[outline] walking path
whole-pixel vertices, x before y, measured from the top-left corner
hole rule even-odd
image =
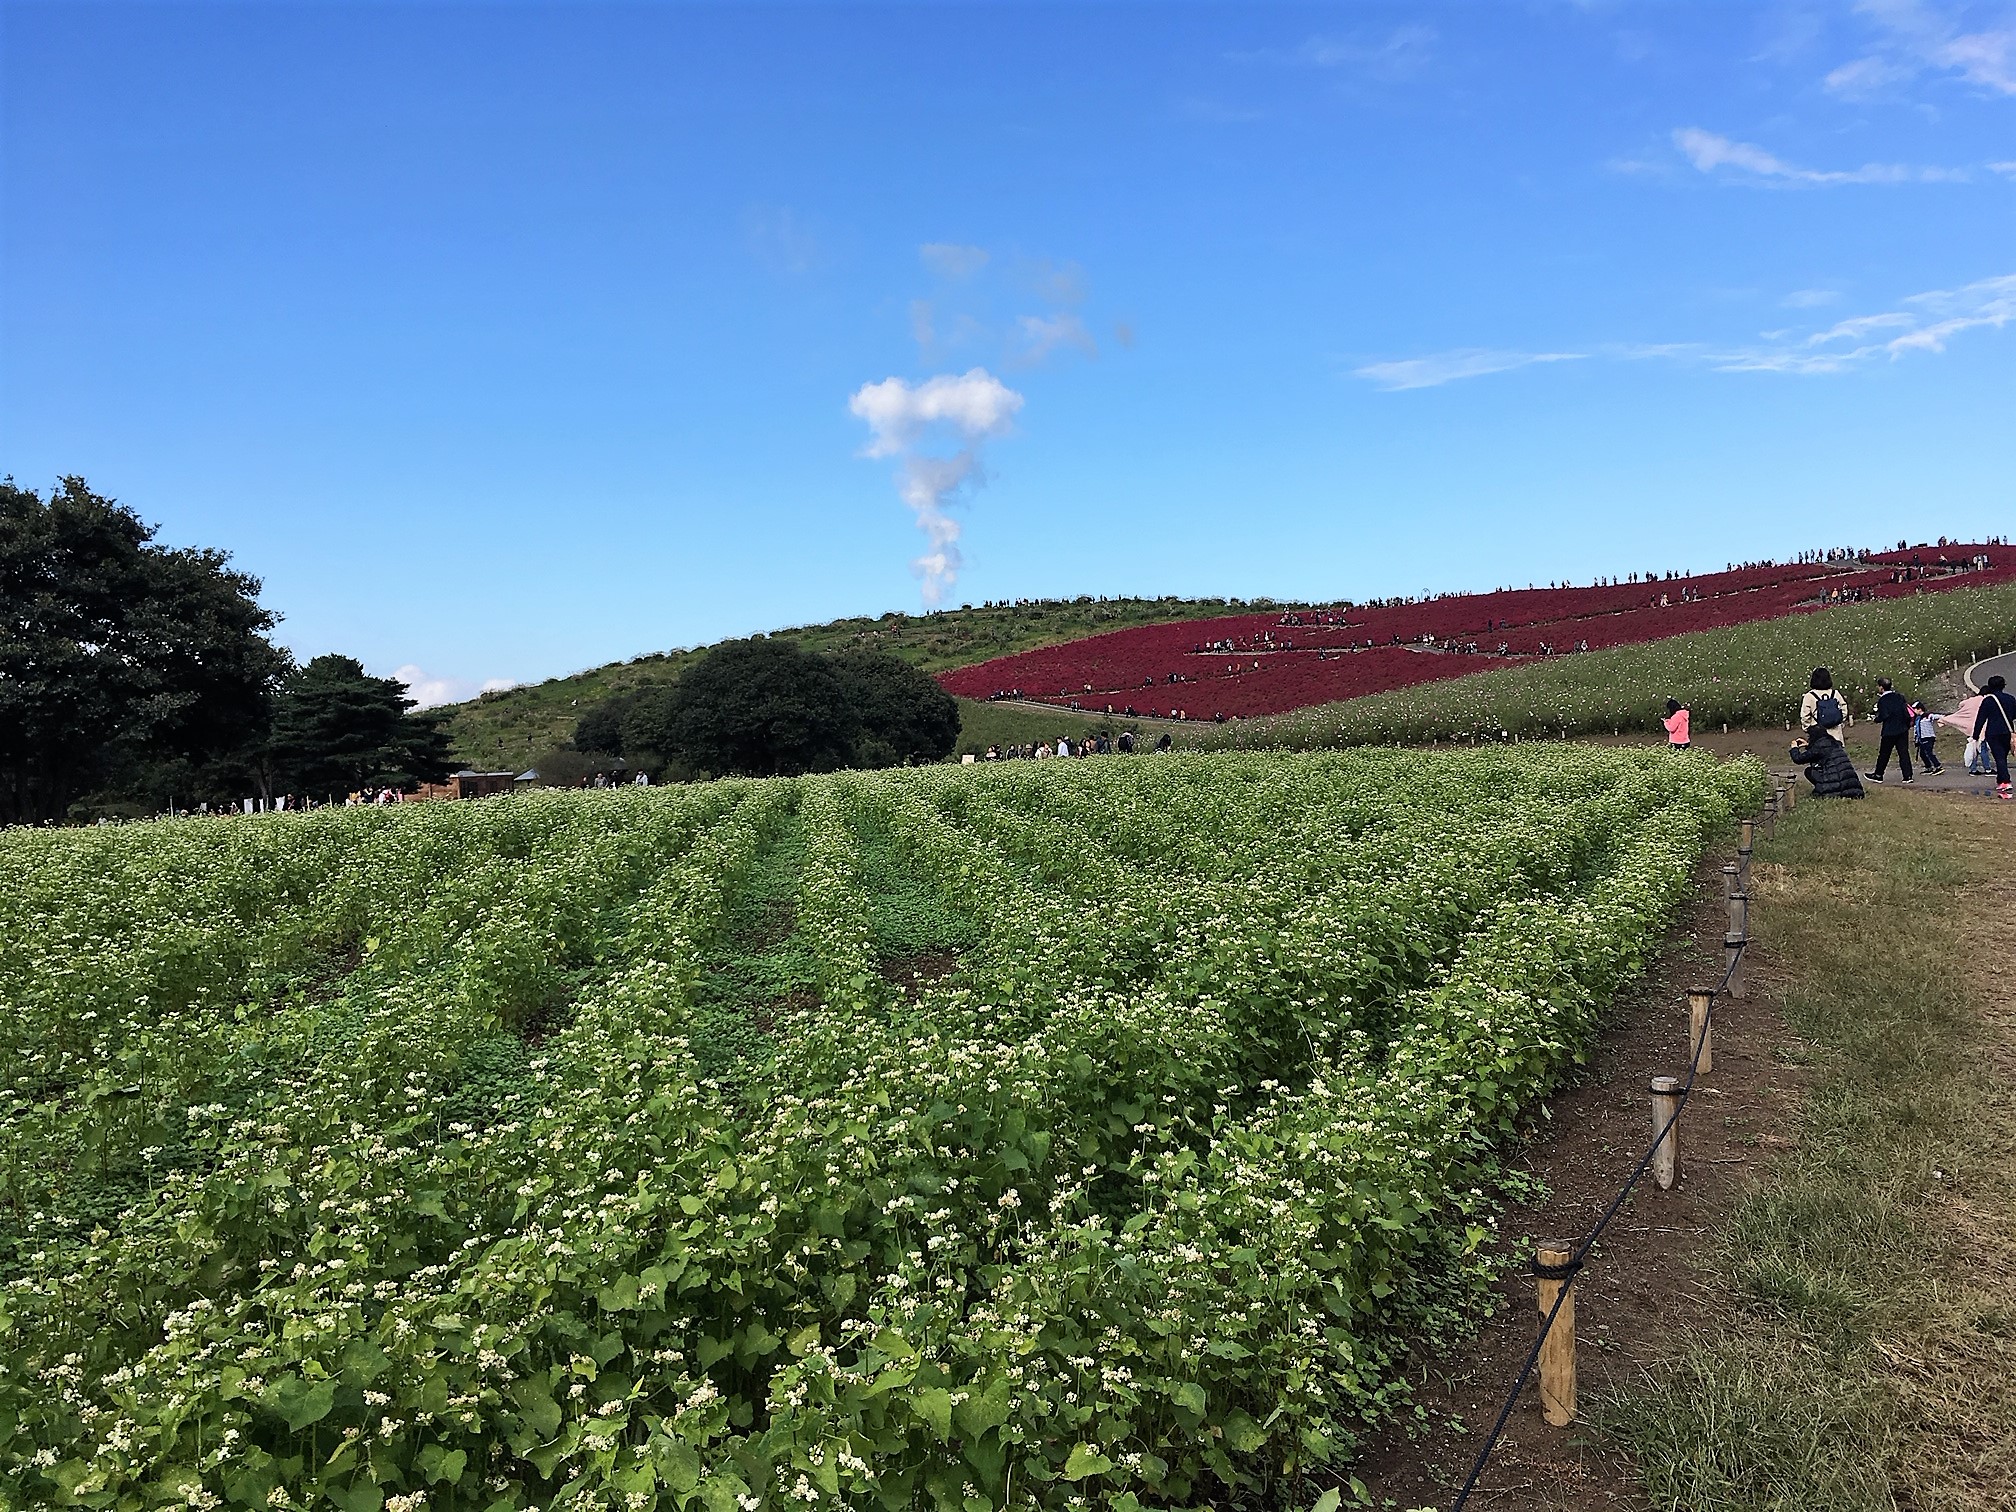
[[[2016,682],[2016,652],[2008,652],[1976,662],[1962,675],[1970,693],[1979,692],[1990,676],[2001,675],[2012,682]]]

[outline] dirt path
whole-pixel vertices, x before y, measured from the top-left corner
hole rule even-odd
[[[1372,1495],[1403,1507],[1449,1505],[1530,1346],[1536,1321],[1533,1282],[1523,1269],[1538,1240],[1581,1236],[1619,1190],[1650,1138],[1649,1077],[1685,1071],[1687,987],[1720,980],[1720,944],[1726,923],[1719,853],[1697,877],[1695,901],[1675,942],[1621,1004],[1581,1083],[1548,1100],[1544,1134],[1518,1156],[1514,1167],[1547,1184],[1544,1200],[1505,1215],[1502,1250],[1519,1269],[1499,1285],[1500,1309],[1472,1344],[1452,1359],[1416,1362],[1412,1374],[1428,1419],[1415,1433],[1386,1435],[1360,1473]],[[1682,1180],[1667,1193],[1644,1181],[1610,1228],[1577,1281],[1580,1385],[1586,1397],[1619,1387],[1663,1353],[1675,1313],[1707,1304],[1698,1262],[1754,1165],[1785,1144],[1802,1082],[1801,1054],[1768,1001],[1754,992],[1748,1002],[1725,1001],[1717,1010],[1713,1071],[1700,1077],[1683,1125]],[[1469,1505],[1472,1509],[1609,1509],[1646,1507],[1629,1461],[1592,1430],[1549,1428],[1529,1384]],[[1761,952],[1752,970],[1769,971]]]
[[[1672,1193],[1640,1188],[1577,1282],[1580,1386],[1585,1414],[1642,1436],[1644,1463],[1592,1422],[1548,1428],[1529,1385],[1469,1507],[1564,1512],[1602,1508],[1857,1509],[1980,1512],[2016,1504],[2016,1130],[1997,1115],[2016,1070],[2016,806],[1891,790],[1860,804],[1806,807],[1760,852],[1752,883],[1757,939],[1750,999],[1718,1009],[1714,1072],[1701,1078],[1682,1124],[1682,1180]],[[1648,1074],[1682,1069],[1681,989],[1712,975],[1723,917],[1710,873],[1687,929],[1620,1008],[1582,1083],[1550,1101],[1551,1129],[1517,1163],[1549,1184],[1544,1200],[1506,1215],[1503,1251],[1520,1268],[1500,1286],[1502,1308],[1469,1347],[1411,1370],[1426,1415],[1412,1433],[1388,1433],[1360,1471],[1377,1506],[1447,1508],[1533,1339],[1532,1240],[1579,1235],[1649,1137]],[[1814,1028],[1810,1044],[1788,1027],[1788,1013]]]

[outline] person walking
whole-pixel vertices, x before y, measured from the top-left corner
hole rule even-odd
[[[1880,726],[1879,756],[1874,770],[1865,775],[1881,784],[1892,753],[1897,755],[1904,785],[1913,784],[1914,776],[1909,749],[1909,739],[1912,723],[1909,703],[1895,689],[1891,679],[1885,677],[1878,680],[1879,696],[1873,713]]]
[[[1987,680],[1972,734],[1981,743],[1984,754],[1992,758],[1999,798],[2009,800],[2012,796],[2009,762],[2012,738],[2016,733],[2016,696],[2006,691],[2006,679],[1998,673]]]
[[[1662,722],[1668,734],[1669,749],[1684,751],[1690,749],[1690,713],[1678,700],[1670,698],[1666,702],[1666,716]]]
[[[1914,735],[1923,768],[1930,773],[1943,772],[1943,765],[1937,753],[1936,744],[1938,731],[1936,718],[1921,704],[1913,704],[1912,709],[1914,724]]]

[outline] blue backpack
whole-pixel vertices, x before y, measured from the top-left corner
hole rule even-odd
[[[1833,729],[1840,726],[1844,720],[1844,711],[1838,698],[1832,691],[1823,694],[1815,702],[1815,722],[1818,727],[1824,729]]]

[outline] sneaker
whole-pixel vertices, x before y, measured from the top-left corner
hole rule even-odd
[[[1914,777],[1907,776],[1902,779],[1902,785],[1913,785],[1915,781]]]
[[[1878,783],[1884,783],[1885,779],[1882,775],[1873,771],[1865,772],[1864,776],[1869,780]]]
[[[2008,784],[2002,784],[1998,786],[1997,793],[1998,798],[2008,800],[2012,798],[2011,786]]]

